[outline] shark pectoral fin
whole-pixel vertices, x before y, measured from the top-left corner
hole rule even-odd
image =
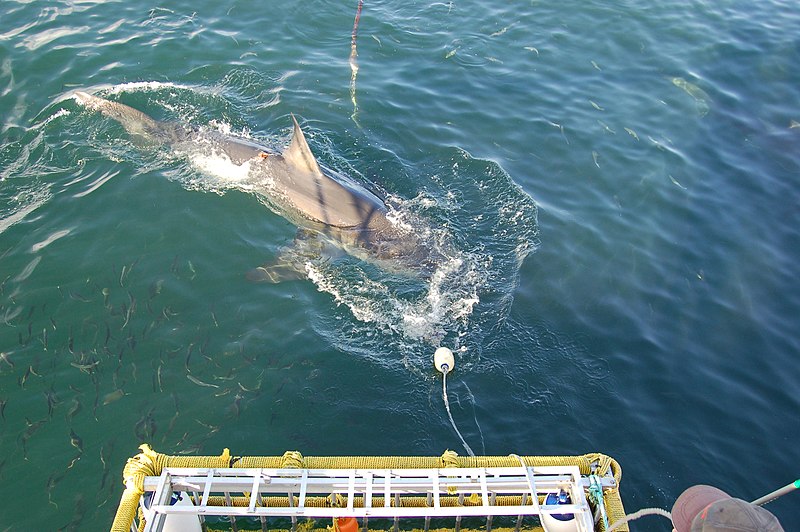
[[[246,276],[249,281],[254,282],[268,282],[276,284],[281,282],[308,278],[305,266],[306,260],[301,251],[294,245],[283,249],[275,260],[264,264],[247,272]]]
[[[246,273],[247,279],[253,282],[267,282],[276,283],[307,278],[306,263],[319,261],[322,255],[322,245],[316,234],[310,231],[299,229],[292,245],[283,248],[275,260],[264,264]]]

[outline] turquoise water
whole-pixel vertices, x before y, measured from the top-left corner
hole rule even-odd
[[[695,483],[710,483],[744,499],[754,499],[797,478],[800,459],[800,322],[800,93],[800,10],[791,2],[561,2],[365,2],[357,33],[357,78],[349,62],[356,2],[194,2],[142,5],[132,2],[4,2],[0,12],[0,485],[0,530],[106,530],[122,490],[121,469],[142,441],[163,452],[258,454],[439,454],[449,448],[466,453],[449,423],[431,357],[438,344],[455,348],[458,368],[447,380],[453,417],[469,445],[479,454],[611,454],[623,465],[622,495],[628,512],[652,505],[669,509],[680,491]],[[280,148],[289,142],[294,112],[319,159],[390,198],[395,217],[449,253],[430,280],[404,279],[347,256],[309,264],[313,280],[252,285],[244,275],[291,243],[296,229],[271,210],[224,159],[179,153],[130,136],[122,127],[71,98],[74,90],[88,91],[135,107],[159,119],[185,121]],[[769,504],[787,530],[800,528],[798,494]],[[670,530],[666,520],[648,518],[637,529]]]

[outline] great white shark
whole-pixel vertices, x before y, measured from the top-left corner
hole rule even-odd
[[[293,132],[289,146],[279,153],[250,140],[194,127],[187,124],[157,120],[130,106],[83,92],[75,92],[75,99],[86,107],[97,111],[119,122],[130,134],[175,147],[195,145],[201,150],[224,154],[235,166],[248,165],[250,181],[257,184],[255,191],[263,196],[274,210],[299,228],[292,247],[285,248],[276,260],[253,269],[246,275],[250,280],[274,282],[307,276],[307,263],[330,253],[331,246],[373,263],[390,272],[426,277],[432,273],[443,256],[435,246],[409,227],[390,220],[390,210],[382,198],[347,176],[319,164],[310,149],[299,123],[292,114]]]

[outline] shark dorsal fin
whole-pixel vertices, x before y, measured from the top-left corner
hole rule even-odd
[[[321,170],[316,160],[307,143],[303,133],[294,115],[291,114],[294,126],[293,136],[289,147],[284,151],[283,156],[290,164],[298,168],[314,174],[322,174]]]

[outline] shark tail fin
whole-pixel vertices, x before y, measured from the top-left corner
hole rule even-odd
[[[283,156],[290,164],[299,169],[317,175],[322,173],[320,168],[306,141],[305,137],[299,124],[293,114],[291,114],[294,126],[293,136],[289,147],[284,151]]]
[[[137,135],[151,136],[156,135],[163,129],[162,124],[138,110],[124,104],[99,97],[93,95],[85,92],[77,91],[74,95],[75,100],[89,109],[101,112],[102,114],[119,122],[130,134]]]

